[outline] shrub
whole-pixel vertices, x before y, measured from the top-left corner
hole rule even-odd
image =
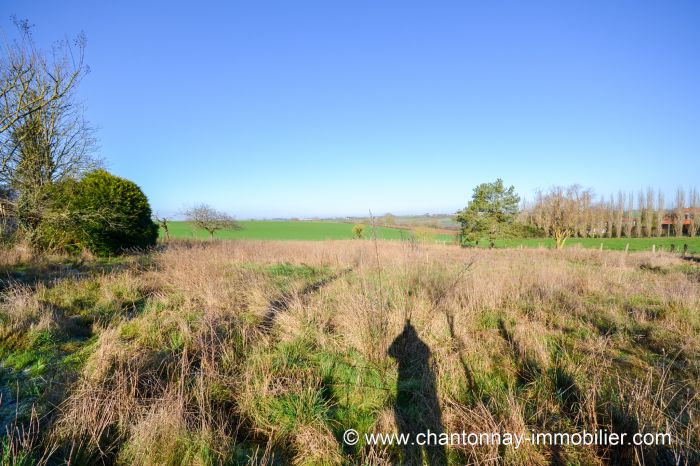
[[[116,255],[133,248],[145,248],[155,245],[158,234],[158,227],[151,219],[151,210],[146,196],[136,184],[128,180],[117,177],[103,170],[97,170],[87,174],[81,181],[67,180],[56,184],[52,191],[50,212],[39,227],[35,237],[36,245],[45,250],[65,250],[73,252],[85,249],[98,256]]]
[[[151,220],[152,214],[147,198],[139,187],[131,181],[117,177],[103,170],[96,170],[83,178],[79,183],[73,203],[75,209],[83,219],[79,234],[82,244],[94,254],[102,256],[116,254],[132,248],[145,248],[155,245],[158,234],[157,225]]]
[[[361,224],[357,224],[352,227],[352,231],[356,238],[358,239],[362,239],[363,237],[365,226]]]
[[[535,226],[517,222],[512,225],[508,235],[507,234],[506,238],[540,238],[546,236],[545,231],[542,229]]]

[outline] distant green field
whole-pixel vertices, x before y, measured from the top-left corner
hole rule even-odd
[[[327,240],[331,239],[338,240],[355,238],[352,231],[353,224],[347,223],[312,221],[240,221],[243,230],[235,231],[219,231],[215,233],[215,238],[224,239],[286,240]],[[185,238],[208,239],[209,235],[206,231],[197,228],[187,222],[182,221],[171,223],[169,227],[171,238]],[[378,239],[398,240],[409,237],[411,231],[382,227],[376,227],[376,235]],[[452,242],[453,238],[445,234],[436,234],[432,236],[435,241]],[[372,228],[366,225],[364,234],[365,238],[372,238]]]
[[[353,224],[337,222],[313,221],[239,221],[243,229],[238,231],[217,231],[214,237],[218,239],[290,240],[341,240],[354,238],[352,231]],[[700,254],[700,238],[672,238],[571,238],[567,240],[565,247],[580,245],[587,248],[599,248],[602,242],[604,250],[624,250],[629,243],[629,251],[651,251],[654,244],[658,250],[671,251],[671,245],[675,245],[675,251],[682,252],[684,244],[688,244],[688,253],[693,254]],[[496,240],[495,246],[499,248],[515,248],[520,247],[535,248],[539,247],[554,248],[554,241],[550,238],[528,238],[522,239]],[[172,238],[182,238],[209,239],[209,234],[205,231],[197,228],[187,222],[179,221],[170,223],[170,233]],[[398,240],[409,237],[412,232],[396,228],[376,227],[377,238],[384,240]],[[434,241],[450,244],[454,242],[454,237],[448,234],[436,233],[431,236]],[[364,236],[367,239],[372,237],[371,227],[366,225]],[[485,239],[479,242],[479,247],[488,247],[489,241]]]
[[[683,252],[684,244],[688,244],[688,253],[692,254],[696,254],[700,253],[700,237],[693,238],[685,237],[680,238],[670,237],[664,237],[661,238],[571,238],[566,241],[565,247],[571,247],[577,245],[588,248],[599,248],[602,242],[604,250],[624,250],[627,244],[629,244],[629,251],[651,251],[654,244],[657,250],[662,246],[664,251],[670,251],[672,245],[675,245],[676,252]],[[553,248],[555,245],[554,240],[550,238],[529,238],[525,239],[496,240],[495,247],[504,247],[515,248],[520,246],[532,248],[540,247]],[[483,247],[488,247],[488,240],[481,240],[479,246]]]

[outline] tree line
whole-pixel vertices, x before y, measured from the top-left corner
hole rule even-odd
[[[700,233],[700,195],[695,187],[689,190],[687,196],[684,188],[678,188],[671,205],[667,205],[662,191],[655,192],[652,188],[641,190],[636,194],[619,192],[616,197],[611,195],[608,199],[597,198],[591,189],[584,189],[577,185],[566,187],[554,187],[545,192],[538,192],[534,201],[523,209],[521,218],[525,223],[538,227],[554,238],[558,244],[569,237],[610,238],[632,238],[673,236],[677,237],[688,236],[693,237]]]
[[[458,212],[455,218],[461,225],[462,243],[476,242],[485,237],[492,241],[499,238],[530,236],[551,236],[559,249],[569,237],[592,238],[634,238],[672,236],[679,237],[700,235],[700,192],[694,186],[686,192],[683,188],[678,188],[672,203],[668,205],[662,191],[649,188],[635,193],[618,192],[617,196],[597,197],[591,189],[577,185],[552,187],[545,191],[538,191],[533,201],[521,203],[513,185],[507,189],[500,178],[494,182],[481,184],[476,187],[469,205]]]

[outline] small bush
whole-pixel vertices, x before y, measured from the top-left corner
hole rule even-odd
[[[358,239],[362,239],[364,234],[365,226],[361,224],[357,224],[352,227],[352,231],[356,238]]]

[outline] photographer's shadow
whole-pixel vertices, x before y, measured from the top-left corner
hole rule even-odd
[[[397,395],[395,405],[395,417],[400,433],[410,435],[409,445],[402,446],[400,464],[404,465],[447,465],[445,447],[439,445],[423,446],[415,444],[416,434],[436,434],[430,438],[435,440],[443,432],[440,407],[436,389],[435,376],[431,366],[431,356],[429,347],[421,340],[412,324],[407,321],[401,334],[397,336],[388,349],[388,354],[398,362]]]

